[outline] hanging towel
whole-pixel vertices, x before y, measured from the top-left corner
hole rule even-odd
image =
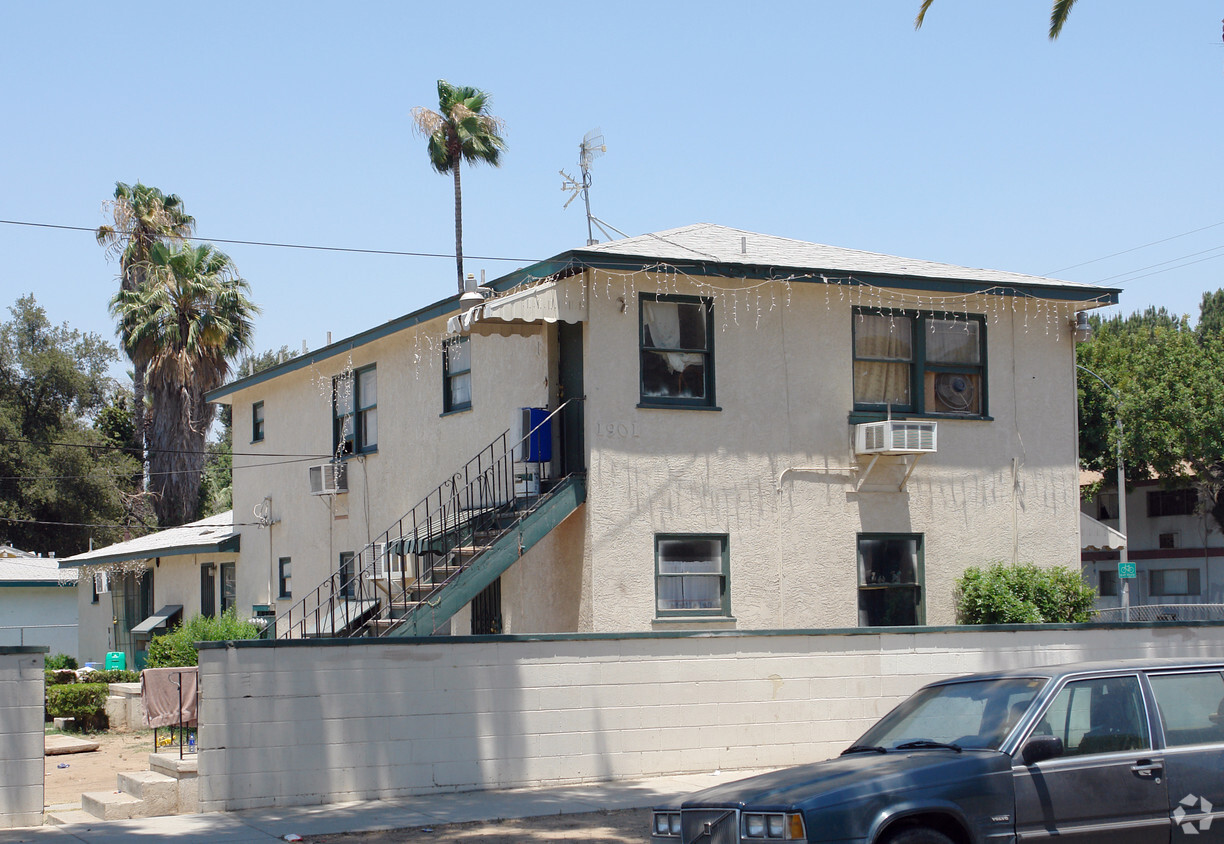
[[[141,694],[145,725],[150,727],[195,726],[197,722],[198,692],[198,668],[194,666],[182,667],[145,669],[141,672]],[[181,712],[180,708],[180,681],[181,685]]]

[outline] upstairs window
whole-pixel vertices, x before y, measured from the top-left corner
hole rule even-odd
[[[377,417],[377,386],[376,367],[370,366],[336,377],[333,381],[333,448],[335,453],[341,456],[377,451],[378,438]]]
[[[699,297],[640,294],[640,406],[689,407],[714,407],[713,300]]]
[[[446,341],[443,347],[444,381],[443,412],[446,413],[470,409],[472,405],[471,374],[471,349],[468,337],[459,337]]]
[[[856,309],[854,314],[853,371],[855,409],[862,411],[898,411],[904,413],[977,417],[986,416],[984,317],[976,315],[948,317],[878,309]]]
[[[1198,504],[1198,490],[1192,489],[1159,490],[1147,492],[1147,509],[1149,517],[1194,515]]]
[[[265,426],[264,405],[264,401],[259,401],[252,404],[252,429],[251,442],[261,442],[264,438]]]

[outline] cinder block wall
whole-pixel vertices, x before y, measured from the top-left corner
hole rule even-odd
[[[36,826],[43,824],[44,782],[44,661],[48,648],[44,646],[0,647],[0,828]]]
[[[1224,625],[1160,627],[949,628],[893,633],[802,631],[777,633],[633,634],[624,636],[484,637],[441,640],[219,643],[200,651],[200,809],[205,811],[385,798],[430,792],[558,784],[676,773],[783,766],[834,756],[898,701],[928,681],[965,672],[1086,660],[1186,656],[1220,659],[1224,652]]]

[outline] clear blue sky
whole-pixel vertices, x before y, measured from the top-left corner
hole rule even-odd
[[[578,143],[591,128],[602,127],[609,151],[593,165],[594,214],[633,235],[702,221],[889,254],[1122,286],[1125,313],[1156,303],[1196,317],[1201,294],[1224,286],[1224,51],[1219,0],[1080,0],[1059,42],[1045,37],[1050,0],[936,0],[921,32],[911,26],[920,0],[780,3],[680,2],[483,4],[149,3],[24,3],[0,0],[0,219],[94,227],[117,180],[151,184],[180,195],[205,237],[438,253],[453,251],[452,185],[427,165],[424,142],[411,132],[411,107],[436,104],[436,79],[485,88],[508,127],[504,166],[464,170],[464,248],[469,256],[465,269],[495,276],[586,242],[581,201],[564,210],[558,168],[575,172]],[[453,258],[386,257],[225,245],[262,306],[255,348],[317,347],[440,299],[454,290]],[[107,307],[118,273],[88,233],[0,225],[0,305],[32,291],[53,321],[114,338]],[[1065,268],[1199,229],[1203,231],[1071,269]]]

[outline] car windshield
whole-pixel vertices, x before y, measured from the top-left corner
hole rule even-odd
[[[851,750],[887,750],[900,748],[964,748],[997,750],[1027,711],[1047,680],[1035,678],[1007,678],[944,684],[921,689],[890,712],[854,743]]]

